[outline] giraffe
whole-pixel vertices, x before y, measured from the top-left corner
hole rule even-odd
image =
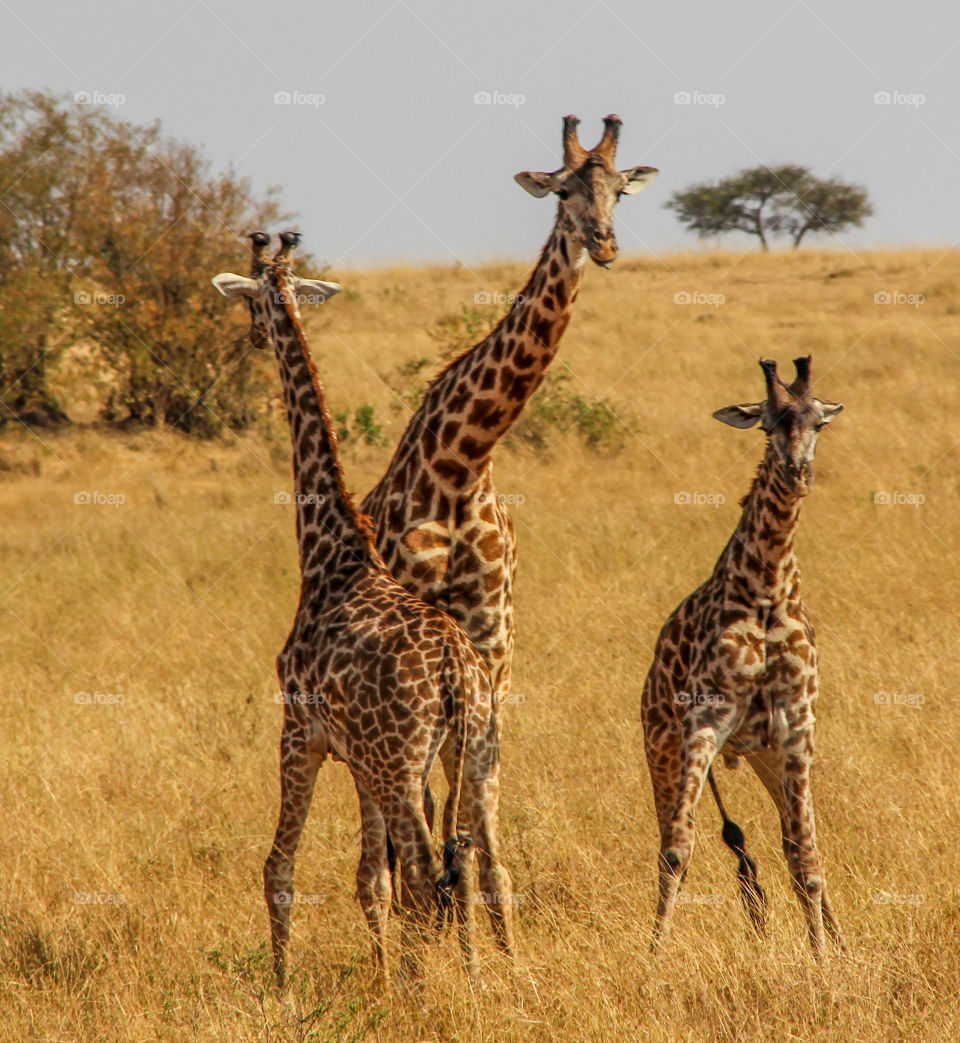
[[[605,118],[602,139],[591,151],[583,148],[578,139],[578,118],[570,114],[563,119],[563,164],[553,173],[524,171],[514,178],[533,197],[558,196],[554,227],[528,280],[508,315],[481,341],[458,357],[431,382],[420,406],[411,419],[383,478],[365,497],[360,508],[373,519],[378,548],[398,581],[427,602],[447,611],[463,626],[488,665],[498,706],[502,708],[509,689],[515,634],[512,592],[517,563],[515,531],[510,514],[494,486],[491,453],[541,383],[570,318],[588,255],[600,267],[609,268],[618,253],[612,215],[619,196],[639,193],[658,176],[658,169],[640,165],[619,172],[614,163],[622,120],[613,113]],[[425,793],[428,818],[432,822],[432,797],[428,787]]]
[[[418,979],[422,946],[432,914],[441,920],[452,903],[457,916],[460,942],[471,978],[478,974],[470,877],[461,870],[465,852],[477,846],[483,886],[510,897],[510,876],[499,860],[498,789],[499,755],[495,705],[485,664],[459,625],[445,613],[424,603],[395,582],[376,548],[368,519],[359,513],[345,487],[336,436],[302,326],[296,294],[311,293],[325,300],[341,289],[337,284],[298,279],[291,270],[290,253],[300,239],[296,233],[281,234],[282,247],[271,261],[266,258],[267,235],[253,234],[253,279],[224,272],[212,280],[222,295],[249,301],[254,343],[270,337],[279,367],[292,438],[301,592],[293,627],[276,663],[285,708],[281,744],[281,808],[274,841],[263,871],[277,984],[283,987],[295,858],[320,766],[328,754],[347,763],[353,776],[361,807],[362,847],[356,890],[370,930],[379,971],[390,980],[385,931],[391,896],[386,846],[388,832],[402,866],[401,980]],[[425,781],[438,754],[452,786],[443,816],[444,843],[442,863],[433,847],[422,798]],[[511,905],[506,902],[495,924],[500,949],[510,956],[514,949]]]
[[[677,894],[693,853],[695,810],[705,781],[709,781],[724,820],[723,839],[739,856],[740,891],[756,929],[762,931],[767,907],[752,860],[746,855],[742,831],[728,818],[710,765],[719,751],[732,767],[744,756],[772,796],[780,814],[783,849],[796,893],[806,917],[810,944],[818,960],[824,953],[824,925],[836,944],[842,945],[840,929],[830,901],[816,841],[810,778],[814,747],[814,710],[820,685],[814,631],[801,597],[799,566],[794,546],[802,502],[813,482],[813,462],[818,433],[844,406],[814,398],[810,383],[811,356],[795,359],[796,378],[790,386],[780,380],[775,361],[761,360],[767,390],[765,402],[725,407],[712,415],[722,422],[742,430],[759,423],[767,438],[765,453],[749,494],[743,499],[741,520],[718,561],[711,577],[678,606],[661,629],[642,697],[642,721],[660,831],[659,898],[654,935],[654,949],[667,943]]]
[[[442,608],[460,622],[486,660],[499,703],[508,692],[514,643],[513,584],[516,567],[516,542],[512,521],[494,486],[490,454],[540,384],[556,352],[578,294],[586,257],[608,269],[618,253],[612,215],[619,195],[636,194],[654,180],[659,170],[644,165],[618,171],[614,163],[621,122],[616,114],[605,117],[603,139],[589,152],[578,142],[578,118],[569,114],[563,121],[563,165],[554,172],[520,172],[514,179],[535,198],[555,194],[559,201],[554,226],[535,267],[511,310],[487,337],[455,359],[430,383],[423,401],[406,428],[385,475],[363,500],[362,510],[373,518],[378,548],[397,580],[426,601]]]

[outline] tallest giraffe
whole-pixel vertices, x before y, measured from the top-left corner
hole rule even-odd
[[[362,510],[374,520],[378,550],[399,582],[429,603],[439,606],[460,622],[487,663],[498,700],[508,694],[514,641],[513,583],[516,567],[516,542],[512,521],[494,486],[491,453],[541,383],[570,318],[588,255],[600,267],[609,268],[618,252],[612,217],[618,197],[639,192],[657,177],[657,169],[642,165],[619,171],[615,164],[621,119],[607,115],[601,141],[589,151],[579,143],[576,116],[563,118],[563,165],[552,173],[522,171],[515,180],[534,197],[557,196],[556,221],[538,262],[511,310],[487,337],[458,357],[430,383],[422,404],[409,423],[384,477],[363,501]]]

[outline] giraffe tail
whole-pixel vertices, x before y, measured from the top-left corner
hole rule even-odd
[[[714,797],[723,820],[722,837],[724,842],[738,858],[738,879],[741,899],[748,914],[754,930],[760,935],[764,934],[768,913],[768,906],[766,896],[759,882],[757,866],[745,849],[745,839],[741,827],[728,816],[724,805],[711,767],[708,772],[708,780]]]

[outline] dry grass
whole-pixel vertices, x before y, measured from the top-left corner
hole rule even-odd
[[[684,255],[660,261],[623,258],[611,273],[590,270],[560,356],[587,397],[604,396],[629,429],[622,453],[598,457],[564,431],[546,454],[505,446],[496,459],[500,491],[526,498],[513,510],[521,544],[515,698],[504,725],[503,835],[518,898],[521,968],[517,985],[506,982],[485,930],[488,989],[471,995],[450,937],[432,952],[422,1003],[374,994],[363,919],[353,900],[359,817],[345,767],[325,765],[299,860],[293,942],[294,1000],[286,1007],[269,995],[260,871],[275,824],[279,719],[272,662],[294,614],[297,582],[292,513],[272,498],[290,485],[285,431],[274,429],[219,444],[193,444],[171,433],[110,434],[85,429],[39,441],[9,431],[0,454],[0,633],[3,751],[0,922],[0,1038],[12,1040],[661,1040],[940,1040],[960,1038],[960,814],[957,809],[956,681],[960,671],[956,553],[960,540],[957,482],[960,259],[930,251],[843,255],[812,252],[778,256]],[[768,941],[749,937],[713,807],[704,802],[700,838],[668,957],[650,956],[657,841],[637,706],[655,635],[673,605],[707,575],[731,530],[762,446],[758,434],[724,429],[709,418],[715,407],[761,397],[760,354],[789,358],[810,351],[821,393],[848,406],[820,441],[818,485],[804,510],[800,554],[824,664],[816,784],[821,844],[850,953],[814,966],[782,863],[775,812],[748,771],[720,775],[729,805],[745,828],[775,909]],[[336,273],[349,289],[309,322],[333,406],[373,404],[392,441],[406,421],[378,376],[437,349],[425,329],[485,292],[519,287],[522,266],[501,264],[477,270],[434,268]],[[390,450],[358,445],[347,452],[347,476],[364,493],[384,467]],[[82,489],[126,496],[122,507],[73,504]],[[679,491],[725,495],[720,508],[676,505]],[[874,504],[876,491],[922,494],[922,507]],[[676,292],[726,295],[721,307],[674,304]],[[883,291],[926,295],[923,306],[874,304]],[[878,692],[922,696],[922,705],[877,702]],[[77,692],[118,698],[78,704]]]

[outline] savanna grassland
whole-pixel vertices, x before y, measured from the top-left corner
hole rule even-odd
[[[356,795],[344,765],[325,764],[298,859],[288,1002],[272,996],[260,872],[276,824],[280,717],[273,666],[297,605],[294,510],[274,498],[291,487],[286,427],[271,408],[256,430],[206,443],[170,431],[75,428],[36,436],[6,428],[0,453],[0,743],[0,1039],[24,1041],[575,1040],[960,1040],[960,755],[958,751],[960,476],[960,256],[944,251],[805,252],[787,255],[692,254],[620,259],[610,273],[590,268],[547,389],[557,407],[541,408],[496,454],[497,485],[511,500],[520,543],[514,693],[504,719],[502,834],[516,893],[521,959],[511,983],[480,920],[487,988],[470,992],[451,935],[431,950],[422,998],[376,993],[365,927],[353,893],[359,843]],[[730,532],[762,450],[762,435],[717,425],[712,410],[763,396],[759,356],[788,360],[811,352],[817,393],[847,406],[819,441],[816,486],[803,510],[799,554],[823,663],[815,789],[821,850],[850,951],[815,965],[782,859],[776,811],[749,769],[718,773],[728,806],[744,828],[774,908],[767,940],[752,938],[738,903],[734,867],[709,796],[701,804],[699,840],[667,956],[650,955],[657,837],[639,719],[639,699],[657,630],[674,605],[708,575]],[[523,285],[523,264],[333,272],[346,291],[306,321],[332,407],[347,414],[345,465],[350,486],[363,495],[381,473],[438,350],[496,319],[498,295]],[[81,361],[61,374],[61,395],[79,416],[90,391]]]

